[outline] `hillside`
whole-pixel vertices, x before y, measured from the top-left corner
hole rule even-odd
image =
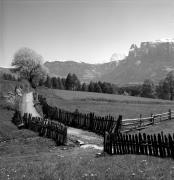
[[[165,77],[168,72],[174,69],[174,40],[164,40],[162,41],[146,42],[142,42],[139,47],[135,44],[132,44],[129,51],[128,56],[121,61],[112,61],[107,63],[101,64],[94,64],[80,63],[71,61],[63,62],[58,61],[50,62],[46,62],[45,65],[50,70],[50,75],[54,76],[58,76],[65,77],[69,72],[77,74],[77,75],[81,81],[89,82],[91,80],[95,81],[99,80],[101,81],[105,81],[117,84],[133,84],[142,83],[146,79],[151,79],[157,82],[161,79]]]
[[[9,91],[13,92],[14,91],[16,86],[20,85],[21,84],[17,81],[12,81],[4,80],[0,80],[0,96],[7,95],[7,94]]]
[[[108,179],[126,179],[130,180],[137,179],[170,179],[173,168],[173,161],[174,160],[141,155],[121,155],[111,156],[106,154],[102,155],[100,150],[89,148],[82,148],[71,144],[66,146],[57,146],[51,139],[39,137],[38,134],[26,129],[19,130],[11,121],[14,112],[3,109],[1,105],[4,105],[4,100],[0,98],[0,160],[0,179],[6,180],[10,179],[19,180],[25,179],[30,180],[36,180],[40,179],[44,180],[69,179],[99,179],[103,180]],[[140,98],[117,96],[113,99],[114,95],[103,95],[105,100],[100,99],[101,94],[80,92],[66,91],[54,90],[45,88],[37,90],[41,93],[45,94],[49,102],[59,107],[66,106],[66,109],[74,109],[76,105],[80,110],[82,109],[86,111],[87,106],[93,110],[99,112],[105,110],[104,113],[113,111],[113,113],[118,113],[118,107],[122,113],[124,108],[129,114],[133,112],[134,114],[141,111],[148,112],[149,114],[149,108],[152,111],[164,111],[168,108],[171,107],[173,102]],[[172,123],[170,123],[170,130]],[[126,97],[128,101],[126,103]]]
[[[0,67],[0,76],[1,78],[2,74],[7,73],[7,74],[11,74],[10,70],[8,69],[10,68],[6,68]]]
[[[157,82],[161,79],[164,78],[169,71],[174,70],[174,42],[162,42],[158,41],[160,42],[142,42],[138,48],[134,43],[131,47],[129,51],[129,55],[122,61],[119,64],[112,72],[107,72],[109,73],[104,75],[100,78],[104,81],[112,82],[120,84],[134,84],[141,83],[146,79],[151,79]]]
[[[27,81],[14,81],[4,80],[0,80],[0,97],[8,94],[8,92],[14,92],[16,86],[20,86],[24,88],[23,89],[24,91],[28,91],[28,90],[32,89],[30,85]]]
[[[88,82],[91,80],[100,79],[102,75],[106,74],[111,71],[114,70],[115,67],[117,67],[118,63],[117,61],[113,61],[108,63],[100,64],[88,64],[83,62],[81,63],[76,62],[72,61],[67,61],[63,62],[59,61],[55,61],[53,62],[47,62],[44,64],[49,70],[49,74],[52,76],[66,77],[69,72],[71,73],[75,73],[82,82]]]
[[[2,79],[2,75],[5,74],[10,74],[15,77],[17,78],[19,76],[17,74],[12,72],[11,69],[12,68],[8,68],[0,67],[0,79]]]

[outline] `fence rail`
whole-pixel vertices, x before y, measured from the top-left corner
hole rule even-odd
[[[111,132],[115,132],[119,131],[121,122],[122,118],[120,115],[116,121],[115,118],[109,115],[110,116],[105,116],[103,117],[97,116],[93,113],[83,114],[84,113],[79,113],[77,109],[75,112],[71,112],[60,109],[59,109],[56,107],[52,107],[47,103],[46,98],[42,98],[44,97],[40,95],[38,97],[39,101],[42,106],[43,113],[45,116],[45,117],[50,119],[55,120],[69,126],[82,129],[89,130],[98,134],[103,135],[105,131]]]
[[[122,132],[127,132],[138,129],[144,128],[150,125],[158,124],[159,123],[163,121],[170,120],[173,118],[174,118],[174,111],[171,111],[169,108],[169,111],[161,114],[153,114],[149,117],[142,118],[141,114],[139,118],[131,119],[123,119],[122,122]]]
[[[39,133],[39,135],[45,137],[53,139],[56,143],[58,145],[65,145],[67,141],[67,127],[63,124],[59,122],[55,122],[47,119],[43,119],[38,117],[32,117],[32,115],[30,114],[25,113],[23,117],[21,117],[21,115],[19,111],[16,111],[12,119],[13,123],[17,125],[20,128],[24,128],[32,130]]]
[[[142,133],[136,134],[130,134],[114,133],[110,133],[106,132],[104,138],[104,151],[111,155],[122,154],[133,154],[148,155],[162,157],[170,157],[174,158],[174,133],[173,135],[167,134],[169,135],[165,135],[162,133],[150,135],[144,134],[146,133],[140,134]]]
[[[45,98],[41,95],[35,95],[35,96],[41,104],[42,106],[43,112],[46,116],[48,118],[64,123],[65,125],[83,129],[89,130],[99,134],[104,135],[104,131],[111,132],[120,132],[118,131],[125,132],[129,132],[135,130],[140,130],[146,128],[151,125],[153,125],[159,123],[163,121],[170,120],[174,117],[174,111],[168,110],[170,111],[160,114],[153,114],[152,113],[150,117],[143,117],[143,119],[141,114],[139,118],[129,119],[122,119],[122,118],[121,114],[116,120],[113,116],[105,116],[103,117],[97,116],[93,113],[83,114],[78,112],[78,111],[74,112],[64,111],[66,110],[59,109],[56,107],[52,107],[47,104],[46,98]]]

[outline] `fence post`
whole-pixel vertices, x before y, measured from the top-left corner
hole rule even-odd
[[[152,124],[154,124],[154,115],[152,113],[151,116],[152,120],[151,118]]]
[[[141,117],[142,119],[142,114],[140,114],[140,123],[139,127],[141,127],[142,123]]]
[[[94,124],[94,113],[90,113],[90,130],[92,131],[94,127],[93,128]]]
[[[169,109],[168,114],[169,112],[168,116],[168,120],[171,120],[171,109]]]
[[[119,133],[121,131],[122,125],[122,115],[119,115],[116,125],[115,130],[114,128],[114,132]]]
[[[104,148],[104,152],[108,151],[107,150],[106,146],[107,140],[107,134],[108,134],[105,130],[104,135],[104,142],[103,146]]]
[[[117,133],[121,131],[122,121],[122,115],[119,115],[118,119],[115,121],[113,117],[112,121],[113,123],[111,127],[110,128],[109,132],[113,133]]]

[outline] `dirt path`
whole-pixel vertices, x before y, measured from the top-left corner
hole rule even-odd
[[[22,116],[24,113],[28,113],[32,114],[33,117],[41,117],[37,111],[36,110],[34,106],[33,99],[33,93],[32,92],[28,92],[30,93],[24,94],[22,102]]]
[[[102,148],[103,139],[102,137],[97,135],[94,133],[87,131],[86,131],[79,129],[68,127],[68,132],[67,130],[69,142],[70,141],[77,143],[81,145],[81,147],[86,148],[91,148],[98,149],[102,150],[103,146]],[[36,110],[34,106],[33,99],[33,94],[31,91],[23,96],[22,103],[22,114],[27,113],[33,114],[31,115],[34,117],[42,117],[39,114]]]
[[[100,136],[92,132],[86,131],[79,129],[70,127],[69,126],[67,131],[70,139],[75,140],[80,142],[78,143],[87,144],[91,144],[102,145],[103,141],[103,138]]]

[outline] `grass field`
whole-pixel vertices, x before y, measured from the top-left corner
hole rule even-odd
[[[93,93],[83,92],[72,91],[58,90],[43,88],[38,88],[38,92],[46,97],[49,104],[61,108],[71,111],[74,111],[77,107],[80,112],[94,112],[98,115],[106,115],[110,114],[117,118],[119,114],[123,115],[123,118],[138,118],[142,113],[142,117],[148,117],[152,114],[167,112],[169,108],[170,109],[174,110],[174,102],[170,101],[154,99],[143,98],[137,97],[125,96],[106,94]],[[150,126],[140,132],[145,132],[149,134],[160,133],[162,130],[165,134],[174,132],[174,120],[163,122],[157,125]],[[138,133],[136,131],[132,133]]]
[[[13,112],[2,108],[5,103],[3,99],[0,99],[0,165],[0,179],[5,180],[13,179],[14,180],[60,180],[112,180],[145,180],[174,179],[174,161],[171,159],[165,159],[147,156],[137,155],[127,155],[111,156],[107,155],[99,157],[95,154],[101,151],[98,150],[90,149],[85,149],[75,146],[61,146],[57,147],[53,141],[49,139],[38,137],[38,135],[28,130],[18,130],[14,124],[12,124],[11,120]],[[73,98],[64,100],[63,96],[60,96],[60,91],[56,91],[48,90],[41,90],[39,91],[46,95],[50,102],[58,106],[73,110],[76,106],[81,107],[83,111],[92,109],[100,114],[101,110],[100,107],[103,102],[103,109],[107,108],[107,103],[111,107],[110,103],[116,104],[121,102],[102,100],[81,100],[80,98],[75,100]],[[152,106],[160,105],[161,107],[165,107],[165,102],[157,103],[149,102],[154,100],[145,100],[147,103],[123,103],[122,107],[128,108],[124,105],[134,104],[137,105],[154,105]],[[166,102],[166,108],[173,104],[170,102]],[[66,95],[66,91],[61,91],[65,97]],[[113,108],[112,110],[117,109],[119,108]],[[131,110],[129,113],[131,117]],[[107,112],[106,110],[103,115]],[[86,107],[90,105],[91,107]],[[157,108],[153,110],[158,110]]]
[[[60,180],[109,180],[113,179],[120,180],[126,180],[165,179],[171,179],[174,175],[174,161],[170,159],[164,159],[145,156],[127,155],[111,156],[107,155],[99,157],[95,155],[100,151],[92,149],[83,149],[79,147],[65,146],[61,146],[59,147],[55,146],[54,142],[48,139],[39,137],[37,134],[27,130],[18,130],[15,125],[11,123],[11,118],[14,112],[2,109],[0,105],[0,134],[2,142],[0,144],[0,179],[5,180],[13,179],[14,180]],[[0,102],[3,103],[3,99]]]
[[[142,113],[142,117],[150,116],[151,114],[167,112],[169,108],[170,109],[174,109],[174,102],[162,100],[136,97],[107,94],[94,93],[74,91],[56,90],[44,88],[40,88],[39,87],[38,92],[46,97],[49,104],[53,106],[56,106],[70,111],[74,111],[77,108],[81,112],[94,112],[99,115],[106,115],[110,114],[114,116],[114,117],[118,117],[119,114],[123,115],[123,118],[138,118]]]

